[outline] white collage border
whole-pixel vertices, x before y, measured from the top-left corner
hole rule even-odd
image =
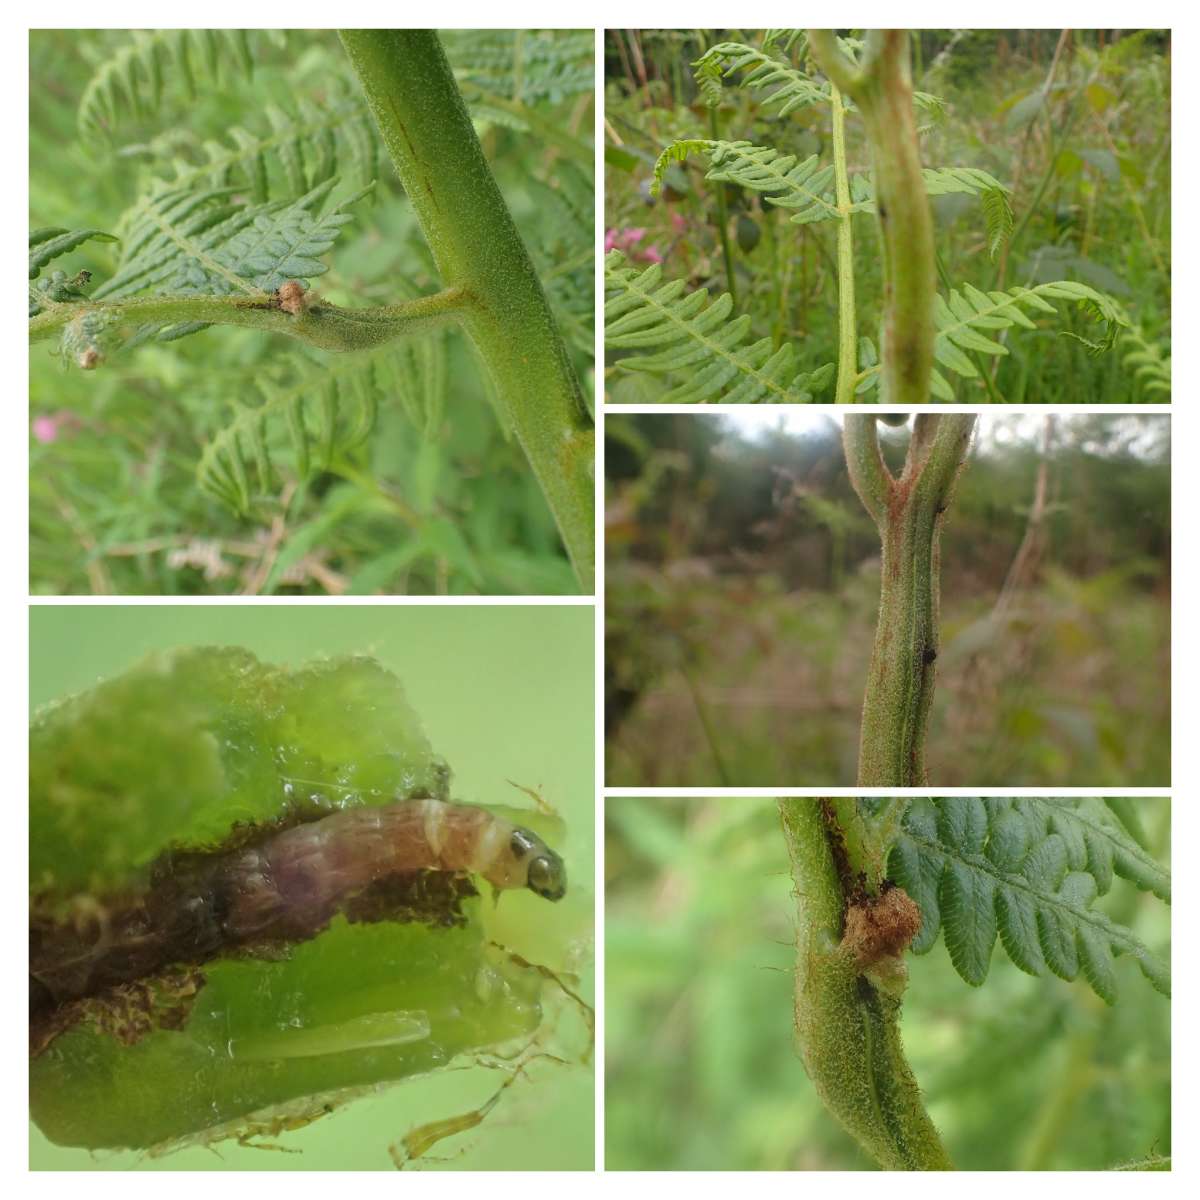
[[[315,598],[203,597],[29,598],[26,385],[28,347],[13,314],[7,324],[12,379],[8,436],[0,440],[6,523],[0,578],[7,675],[2,731],[10,774],[19,835],[10,837],[6,872],[8,981],[1,997],[13,1068],[4,1092],[5,1170],[18,1194],[65,1194],[70,1176],[27,1173],[26,999],[19,972],[24,953],[27,885],[28,681],[28,608],[40,604],[450,604],[595,604],[595,706],[597,1067],[596,1172],[520,1174],[461,1173],[353,1174],[353,1186],[371,1194],[391,1194],[396,1187],[464,1199],[484,1187],[495,1196],[528,1198],[531,1189],[578,1195],[657,1197],[662,1188],[724,1198],[732,1182],[775,1197],[799,1189],[856,1197],[879,1189],[876,1174],[740,1174],[736,1183],[723,1173],[674,1175],[604,1173],[603,795],[751,795],[884,794],[871,789],[603,789],[603,322],[597,319],[597,597]],[[852,3],[836,12],[840,28],[894,24],[943,28],[970,23],[988,27],[1121,28],[1128,24],[1174,30],[1173,272],[1186,278],[1196,261],[1196,221],[1186,221],[1196,167],[1198,62],[1195,5],[1148,3],[1134,9],[1112,3],[1010,3],[1000,11],[913,0],[910,4]],[[9,138],[27,156],[29,79],[27,37],[29,27],[298,27],[419,25],[422,13],[406,5],[346,1],[333,9],[309,2],[237,4],[214,0],[191,12],[149,3],[91,5],[70,0],[43,11],[20,10],[3,44]],[[1173,845],[1200,844],[1199,800],[1190,798],[1200,781],[1193,729],[1199,717],[1194,681],[1200,682],[1200,628],[1189,608],[1200,584],[1200,471],[1185,464],[1172,477],[1173,560],[1172,661],[1172,739]],[[729,4],[664,2],[517,3],[507,7],[450,0],[435,12],[441,27],[595,27],[599,76],[603,66],[603,29],[721,27],[735,14],[749,29],[819,23],[799,4],[767,0],[731,10]],[[1187,1016],[1196,1011],[1195,968],[1189,960],[1197,918],[1195,894],[1185,871],[1176,890],[1173,926],[1176,962],[1172,1036],[1174,1124],[1185,1134],[1197,1123],[1195,1084],[1197,1037]],[[1175,406],[1105,406],[1103,412],[1171,413],[1174,451],[1200,443],[1200,418],[1192,401],[1197,373],[1184,356],[1175,356]],[[1132,1187],[1172,1193],[1196,1175],[1195,1155],[1186,1136],[1176,1150],[1170,1175],[1089,1174],[1086,1186],[1098,1195],[1127,1194]],[[971,1189],[998,1196],[1013,1182],[1040,1195],[1073,1184],[1052,1175],[986,1173],[972,1176]],[[226,1190],[256,1187],[259,1174],[171,1173],[171,1190],[182,1196],[209,1195],[208,1181]],[[24,261],[25,196],[5,195],[9,278]],[[157,1173],[109,1175],[90,1173],[85,1187],[102,1195],[148,1192]],[[887,1176],[887,1188],[901,1195],[951,1194],[954,1176]],[[603,240],[603,83],[599,78],[596,120],[596,246]],[[287,1172],[287,1185],[311,1196],[327,1187],[328,1173]],[[1063,795],[1163,795],[1168,789],[1060,789]],[[1042,794],[1038,789],[972,789],[970,795]],[[603,311],[602,255],[597,251],[597,314]],[[661,406],[620,406],[620,412],[681,412]],[[964,795],[963,788],[912,794]],[[1012,410],[1045,413],[1045,407],[1019,406]],[[1084,406],[1062,406],[1054,411],[1091,411]],[[713,415],[732,406],[712,405],[703,410]],[[1187,318],[1191,307],[1186,294],[1179,311]]]

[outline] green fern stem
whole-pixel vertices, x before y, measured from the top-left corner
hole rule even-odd
[[[725,184],[717,183],[715,189],[719,232],[726,278],[726,287],[736,308],[737,302],[737,285],[734,270],[732,251],[729,235],[729,217]],[[709,104],[708,111],[710,134],[715,143],[720,137],[718,111],[715,106]]]
[[[909,801],[903,799],[887,800],[879,814],[873,818],[867,817],[854,797],[838,797],[824,801],[835,818],[839,829],[849,871],[860,880],[867,893],[873,896],[878,895],[887,874],[888,854],[900,831],[903,813]]]
[[[798,908],[794,1012],[796,1045],[807,1071],[826,1108],[883,1168],[895,1170],[950,1170],[953,1165],[923,1105],[918,1085],[905,1057],[899,1031],[900,1000],[876,987],[860,970],[852,953],[840,946],[847,904],[830,843],[832,833],[820,799],[792,798],[777,801],[789,856]]]
[[[471,300],[462,313],[462,323],[487,367],[502,407],[547,499],[584,592],[594,589],[594,425],[537,275],[489,167],[437,35],[431,30],[342,30],[340,36],[446,286],[463,289]]]
[[[291,336],[323,351],[346,352],[370,349],[399,338],[416,335],[456,320],[468,305],[468,295],[462,288],[448,288],[439,293],[398,304],[364,309],[350,309],[316,301],[299,314],[286,313],[265,293],[260,296],[153,296],[130,299],[55,305],[29,321],[29,337],[31,344],[55,336],[69,323],[88,314],[107,314],[113,317],[114,344],[120,344],[122,326],[130,333],[149,324],[173,325],[201,321],[207,324],[243,326]]]
[[[838,87],[831,82],[830,92],[836,199],[839,211],[837,230],[838,301],[839,305],[839,346],[835,403],[853,404],[857,372],[857,343],[852,220],[845,140],[845,108]]]
[[[893,477],[882,459],[875,415],[848,415],[844,421],[844,445],[851,482],[878,527],[882,548],[880,608],[863,707],[857,784],[869,787],[917,787],[926,783],[925,744],[938,649],[939,538],[942,519],[967,451],[975,420],[974,415],[917,415],[905,465],[899,478]]]
[[[871,149],[877,213],[884,252],[884,312],[881,338],[882,398],[885,403],[904,405],[924,404],[929,401],[935,331],[933,309],[936,286],[932,217],[921,167],[912,90],[908,33],[900,30],[868,32],[861,68],[850,63],[838,46],[832,30],[810,30],[811,52],[833,85],[853,98],[860,108]]]

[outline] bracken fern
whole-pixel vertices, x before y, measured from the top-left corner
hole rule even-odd
[[[688,379],[667,393],[663,402],[702,402],[719,398],[728,403],[783,402],[809,402],[828,385],[833,375],[832,363],[808,374],[797,369],[792,345],[774,346],[768,337],[743,346],[751,327],[748,314],[728,321],[733,301],[727,292],[709,304],[707,288],[686,294],[684,281],[662,282],[662,267],[655,265],[643,271],[625,266],[624,256],[614,249],[606,259],[606,285],[610,295],[605,308],[606,343],[612,347],[631,350],[656,349],[657,353],[636,355],[619,360],[622,369],[657,374],[687,371]]]

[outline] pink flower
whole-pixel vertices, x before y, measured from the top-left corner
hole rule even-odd
[[[669,216],[672,226],[677,233],[682,233],[686,231],[688,223],[684,217],[678,211],[671,210]]]
[[[627,253],[646,235],[646,228],[632,227],[624,230],[613,228],[606,231],[605,246],[606,252],[614,248]]]
[[[32,426],[33,437],[40,442],[46,444],[55,442],[59,435],[59,422],[57,417],[53,415],[39,415],[33,419]]]
[[[61,409],[56,412],[39,414],[33,418],[31,425],[33,438],[44,444],[53,443],[84,428],[84,423],[75,413],[68,409]]]
[[[632,227],[623,230],[614,228],[607,230],[605,241],[606,252],[615,248],[623,252],[633,261],[643,261],[659,264],[663,262],[662,254],[652,245],[640,249],[636,248],[649,231],[643,227]]]

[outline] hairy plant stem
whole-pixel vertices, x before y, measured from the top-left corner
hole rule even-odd
[[[938,639],[940,529],[955,480],[964,463],[975,421],[974,415],[926,414],[916,416],[904,469],[896,479],[882,461],[875,415],[847,415],[844,419],[844,446],[851,482],[879,531],[882,547],[880,609],[863,705],[857,784],[868,787],[911,787],[926,784],[925,741],[934,686]]]
[[[839,211],[837,227],[837,262],[839,321],[839,345],[835,403],[852,404],[857,376],[857,343],[852,223],[845,140],[845,108],[838,87],[831,82],[832,139],[836,200]]]
[[[28,321],[31,344],[54,336],[73,320],[90,313],[111,314],[115,319],[118,345],[121,325],[128,325],[130,334],[138,327],[155,323],[170,324],[200,321],[210,324],[243,326],[288,335],[324,351],[347,352],[374,348],[393,340],[420,334],[457,319],[470,302],[463,288],[448,288],[439,293],[394,305],[354,310],[316,301],[298,315],[283,311],[266,292],[260,296],[184,297],[161,296],[55,305]]]
[[[929,402],[935,332],[933,309],[936,286],[932,217],[921,167],[911,81],[909,38],[905,30],[869,31],[860,66],[855,66],[839,48],[832,30],[809,30],[809,43],[813,56],[834,87],[852,98],[860,109],[871,150],[877,215],[884,251],[884,307],[881,337],[881,401],[904,406]]]
[[[460,318],[495,384],[498,401],[532,467],[553,514],[583,591],[594,589],[594,425],[535,270],[488,165],[439,40],[433,30],[341,30],[341,38],[446,287],[462,288],[472,299]]]
[[[905,1057],[899,1031],[900,1000],[876,988],[860,971],[852,954],[840,947],[848,899],[837,869],[831,838],[844,836],[837,807],[841,802],[806,798],[779,799],[778,803],[798,905],[797,948],[794,1008],[796,1045],[809,1075],[828,1110],[883,1168],[895,1170],[950,1170],[953,1166],[923,1105],[920,1090]]]

